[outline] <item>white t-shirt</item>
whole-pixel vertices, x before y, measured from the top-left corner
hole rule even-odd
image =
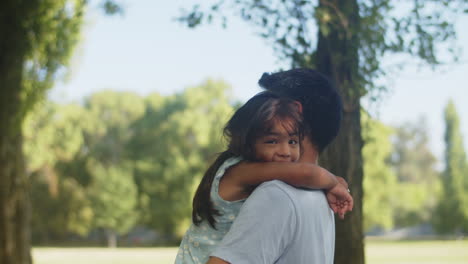
[[[328,204],[324,193],[320,190],[308,190],[295,188],[280,181],[275,180],[261,184],[248,198],[231,228],[222,241],[211,255],[222,259],[233,264],[254,263],[288,263],[305,263],[332,264],[334,256],[335,230],[334,215]]]

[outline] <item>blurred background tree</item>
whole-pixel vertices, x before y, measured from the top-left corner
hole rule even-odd
[[[175,234],[182,235],[190,223],[188,217],[191,211],[191,202],[195,189],[198,185],[200,179],[217,152],[222,151],[224,144],[222,137],[222,130],[233,110],[230,100],[230,87],[223,82],[209,80],[201,85],[187,88],[184,92],[167,97],[162,97],[156,93],[147,97],[145,114],[142,118],[134,123],[135,132],[128,146],[130,158],[134,163],[135,177],[139,192],[139,205],[144,217],[144,223],[162,233],[170,240],[176,239]]]
[[[32,114],[28,115],[23,125],[24,137],[24,149],[27,175],[31,187],[32,219],[33,241],[39,241],[46,242],[50,240],[64,239],[66,234],[70,232],[84,235],[88,233],[91,227],[92,211],[83,186],[78,181],[75,173],[70,170],[62,171],[60,168],[61,164],[67,164],[72,162],[84,143],[82,121],[85,114],[84,109],[76,104],[60,105],[49,102],[44,102],[36,105]]]
[[[434,220],[434,225],[437,231],[443,233],[456,232],[460,235],[468,233],[468,163],[465,150],[463,148],[463,139],[460,130],[459,118],[453,101],[449,101],[445,109],[444,115],[445,123],[445,167],[442,176],[442,193],[439,199],[439,203],[437,207],[437,213]]]
[[[127,233],[131,229],[138,218],[137,206],[137,189],[133,175],[132,162],[128,160],[128,152],[125,147],[135,131],[131,124],[142,117],[144,113],[144,102],[142,98],[135,94],[127,92],[121,92],[103,91],[92,95],[84,102],[88,118],[84,120],[86,125],[84,132],[85,141],[83,145],[81,161],[85,160],[85,168],[91,177],[88,190],[91,204],[94,212],[93,227],[104,229],[108,246],[113,247],[117,246],[117,234]]]
[[[81,106],[75,104],[59,105],[47,102],[38,105],[36,110],[29,115],[24,125],[25,137],[25,150],[28,174],[31,179],[31,194],[33,198],[33,242],[44,244],[67,240],[70,234],[86,236],[92,231],[103,231],[107,238],[107,246],[116,246],[119,235],[127,234],[130,229],[139,226],[153,229],[161,236],[163,241],[175,243],[190,224],[191,202],[195,188],[216,153],[222,151],[224,144],[222,133],[223,126],[234,110],[229,85],[221,81],[208,80],[198,86],[190,87],[175,95],[163,96],[154,93],[143,98],[132,93],[106,91],[96,93],[87,98]]]
[[[428,145],[429,141],[428,132],[427,134],[428,129],[425,118],[421,117],[414,122],[407,122],[396,127],[395,134],[393,137],[392,143],[394,147],[394,152],[391,158],[391,165],[395,169],[399,182],[407,182],[420,183],[426,180],[432,183],[437,180],[438,175],[435,169],[436,162],[436,158],[431,152]]]
[[[116,165],[105,166],[98,162],[90,162],[87,164],[91,167],[89,169],[93,175],[93,179],[89,189],[89,200],[94,213],[93,222],[93,227],[104,230],[107,240],[108,247],[117,247],[117,234],[126,234],[134,225],[138,217],[138,211],[136,210],[137,192],[136,186],[133,180],[131,170],[122,166]]]
[[[395,225],[401,227],[413,226],[422,223],[429,223],[435,209],[440,190],[440,175],[436,168],[436,158],[429,149],[428,142],[428,131],[425,119],[422,117],[415,122],[408,122],[396,127],[396,132],[392,141],[394,147],[394,151],[390,160],[391,166],[398,178],[398,187],[395,193],[394,213]]]
[[[389,165],[389,162],[393,149],[390,139],[393,129],[372,118],[367,114],[363,113],[361,121],[363,130],[363,139],[365,143],[363,149],[364,175],[363,185],[364,193],[363,202],[364,206],[363,209],[364,231],[368,232],[375,230],[389,230],[394,227],[393,208],[396,197],[395,193],[398,188],[396,175]]]
[[[441,177],[436,168],[436,158],[429,149],[426,122],[422,117],[415,121],[395,126],[388,126],[369,118],[367,114],[363,114],[363,137],[365,144],[363,148],[364,168],[364,230],[373,234],[381,234],[394,228],[412,227],[424,224],[430,224],[438,214],[436,208],[438,201],[444,197],[441,193]]]

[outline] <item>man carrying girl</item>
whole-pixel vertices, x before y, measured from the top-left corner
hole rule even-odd
[[[184,237],[175,263],[205,263],[210,255],[209,263],[332,263],[334,247],[334,221],[332,209],[343,217],[346,212],[352,210],[352,198],[347,191],[347,186],[344,181],[317,165],[318,154],[326,147],[337,134],[341,117],[341,102],[339,96],[326,78],[314,71],[306,69],[298,69],[269,75],[265,74],[259,82],[261,86],[268,90],[253,97],[235,113],[226,126],[225,133],[229,140],[228,149],[220,154],[203,178],[196,193],[193,206],[193,223]]]

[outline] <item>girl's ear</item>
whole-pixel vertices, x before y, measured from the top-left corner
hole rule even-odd
[[[298,108],[299,113],[302,114],[303,114],[303,110],[302,105],[299,101],[294,101],[294,103]]]

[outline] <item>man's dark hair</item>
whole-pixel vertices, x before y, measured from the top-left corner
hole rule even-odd
[[[298,101],[302,104],[304,121],[306,128],[306,135],[309,136],[312,142],[317,148],[319,152],[323,151],[337,135],[339,130],[342,116],[342,101],[336,89],[330,80],[324,75],[312,69],[299,68],[286,71],[282,71],[274,73],[264,73],[258,82],[261,87],[267,90]]]

